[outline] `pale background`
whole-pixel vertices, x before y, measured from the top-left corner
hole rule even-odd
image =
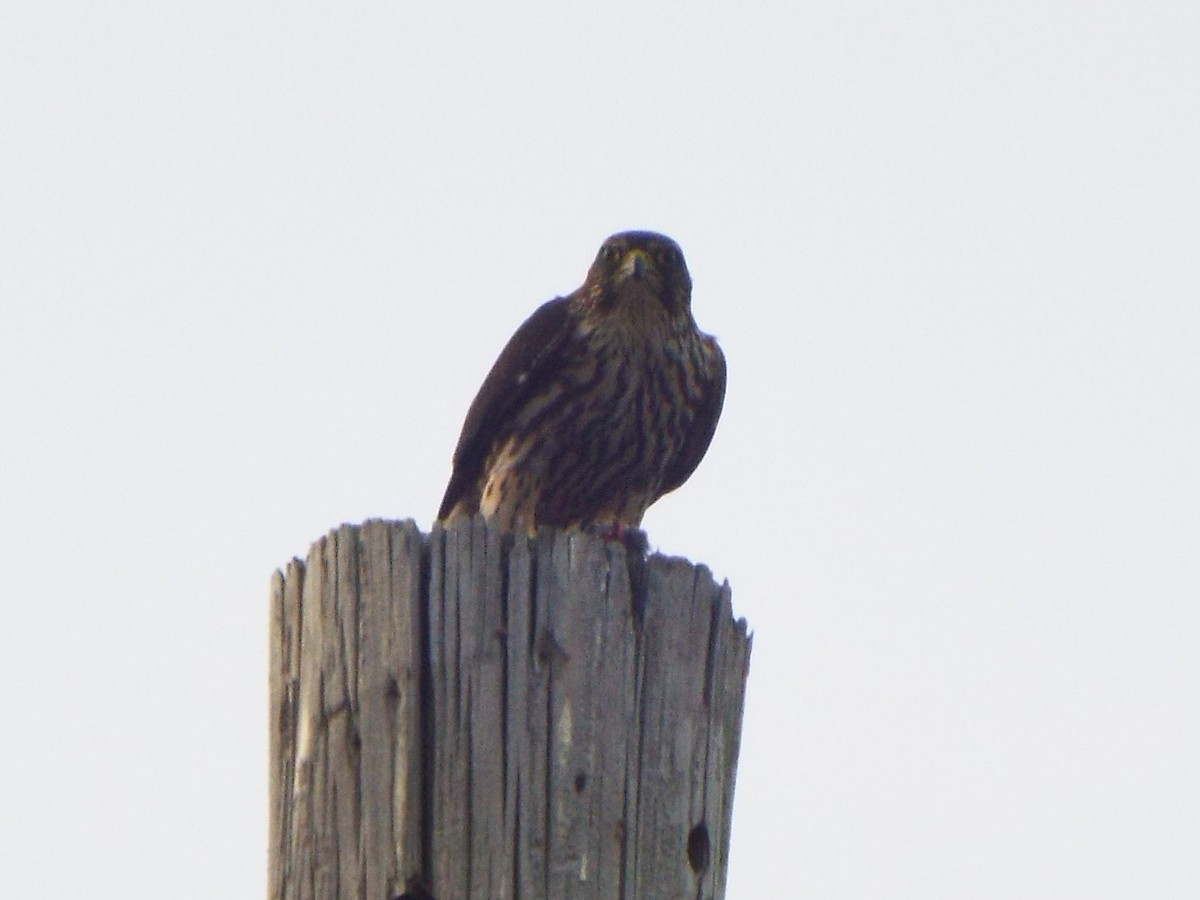
[[[664,230],[682,243],[694,277],[694,314],[729,356],[727,409],[709,456],[689,483],[646,517],[652,545],[711,565],[756,633],[731,849],[730,898],[1194,898],[1200,896],[1200,7],[1193,2],[728,4],[42,3],[0,9],[0,897],[261,898],[265,887],[267,590],[270,572],[335,524],[383,515],[431,525],[464,411],[504,340],[538,303],[577,287],[604,236],[630,227]]]

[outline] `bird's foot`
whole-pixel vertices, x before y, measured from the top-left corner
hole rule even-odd
[[[626,533],[630,528],[619,520],[615,520],[607,526],[600,525],[600,534],[603,539],[607,541],[623,541]]]
[[[619,520],[614,520],[610,522],[596,522],[587,527],[586,530],[607,542],[619,542],[623,544],[628,552],[645,557],[649,551],[648,537],[642,529]]]

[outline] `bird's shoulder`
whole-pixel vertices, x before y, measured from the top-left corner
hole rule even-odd
[[[725,356],[714,338],[708,335],[701,335],[699,344],[700,352],[700,395],[695,404],[693,423],[664,476],[663,493],[672,491],[682,485],[695,470],[706,454],[714,435],[723,406],[727,377]]]
[[[444,519],[462,497],[468,493],[481,475],[493,443],[519,407],[553,371],[562,347],[574,329],[577,316],[573,294],[548,300],[532,313],[511,337],[496,360],[470,406],[454,453],[452,478],[443,500],[439,518]]]
[[[456,456],[456,460],[474,436],[492,420],[502,419],[519,404],[533,386],[540,372],[553,360],[573,329],[576,317],[572,304],[573,297],[569,295],[548,301],[535,310],[516,331],[504,347],[485,379],[468,411]]]

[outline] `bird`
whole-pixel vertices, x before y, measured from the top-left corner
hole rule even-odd
[[[627,231],[605,239],[580,288],[544,303],[519,327],[499,355],[468,410],[453,456],[452,473],[437,516],[441,523],[481,513],[507,531],[535,533],[538,526],[596,528],[615,538],[639,527],[648,506],[686,481],[707,453],[722,409],[726,384],[726,358],[714,338],[699,331],[691,311],[691,279],[680,246],[668,236],[648,231]]]

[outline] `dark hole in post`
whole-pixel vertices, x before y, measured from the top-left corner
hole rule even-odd
[[[707,869],[709,863],[710,843],[708,831],[705,823],[702,821],[691,829],[688,837],[687,852],[689,864],[694,873],[701,874]]]
[[[574,780],[574,788],[576,793],[580,793],[586,788],[587,782],[587,774],[581,771],[576,773]]]

